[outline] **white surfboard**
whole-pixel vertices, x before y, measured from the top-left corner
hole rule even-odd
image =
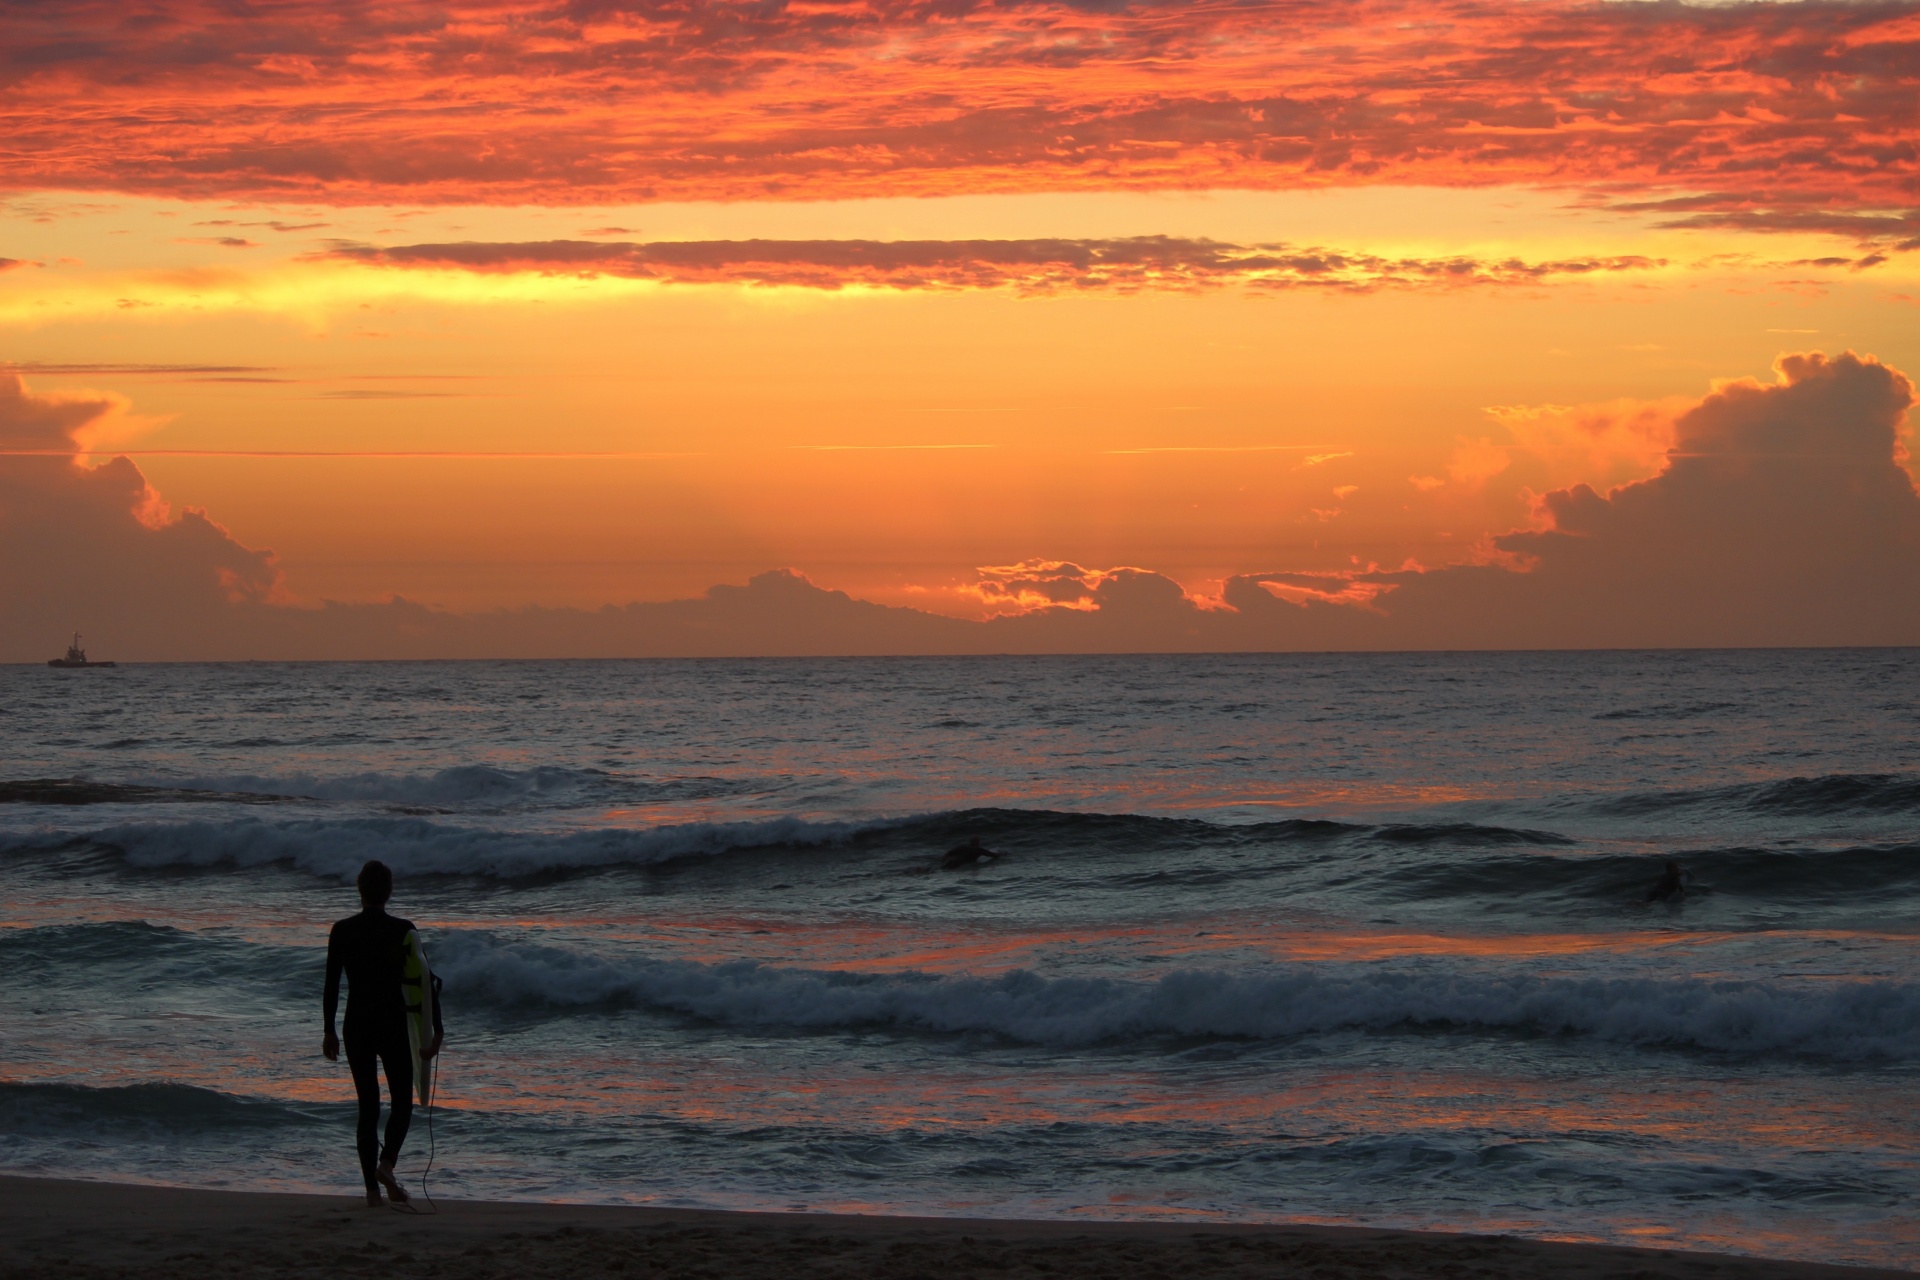
[[[431,1104],[431,1078],[421,1051],[433,1042],[432,976],[417,932],[410,930],[405,936],[402,987],[413,1066],[416,1096],[423,1107]]]

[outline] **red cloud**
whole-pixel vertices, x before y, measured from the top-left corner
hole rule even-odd
[[[1639,255],[1542,261],[1462,258],[1413,259],[1279,245],[1240,246],[1210,240],[1147,236],[1113,239],[958,240],[952,241],[768,240],[635,243],[594,241],[474,242],[383,247],[344,244],[318,255],[394,268],[456,269],[473,272],[625,277],[683,284],[717,283],[838,289],[855,285],[901,289],[1007,288],[1032,293],[1074,289],[1191,289],[1239,283],[1257,289],[1325,288],[1363,291],[1382,287],[1536,283],[1554,277],[1641,270],[1665,264]]]
[[[39,4],[7,3],[0,95],[6,186],[358,202],[604,203],[664,199],[818,198],[1052,189],[1276,188],[1361,183],[1578,185],[1611,191],[1724,191],[1852,208],[1910,208],[1920,173],[1920,107],[1913,73],[1920,47],[1914,0],[1713,6],[1472,0],[1279,0],[1229,5],[883,0],[798,5],[679,0],[618,6],[535,0],[453,3],[290,0],[234,7],[197,0]]]
[[[1920,210],[1865,213],[1814,207],[1794,207],[1777,199],[1758,200],[1731,193],[1715,193],[1654,201],[1622,202],[1612,206],[1621,211],[1675,214],[1658,224],[1672,229],[1714,228],[1763,233],[1815,233],[1850,237],[1869,247],[1906,251],[1920,248]]]

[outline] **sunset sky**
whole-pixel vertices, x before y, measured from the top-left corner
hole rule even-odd
[[[1695,643],[1920,643],[1920,501],[1911,489],[1907,375],[1920,371],[1920,3],[1161,3],[199,4],[0,4],[0,587],[0,657],[44,659],[78,626],[104,656],[143,657]],[[706,622],[628,610],[620,627],[580,639],[602,606],[674,600],[718,611]],[[882,644],[835,593],[975,622],[971,629],[893,613]],[[803,642],[783,630],[788,598],[839,613]],[[705,593],[754,579],[762,602],[734,617]]]

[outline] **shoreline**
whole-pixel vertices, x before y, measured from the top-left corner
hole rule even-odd
[[[1789,1280],[1920,1280],[1918,1272],[1650,1248],[1544,1241],[1512,1237],[1343,1226],[903,1217],[440,1199],[434,1215],[367,1209],[355,1196],[197,1189],[0,1175],[0,1270],[15,1280],[134,1275],[160,1280],[204,1280],[213,1275],[472,1277],[543,1280],[588,1276],[711,1277],[739,1280],[869,1276],[881,1280],[949,1280],[977,1276],[1062,1280],[1176,1274],[1183,1280],[1307,1276],[1320,1280],[1463,1280]]]

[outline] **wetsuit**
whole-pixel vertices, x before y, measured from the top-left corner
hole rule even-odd
[[[390,916],[376,906],[334,924],[329,938],[324,1000],[327,1030],[334,1029],[341,973],[345,971],[349,988],[343,1040],[358,1099],[357,1149],[368,1192],[377,1192],[376,1164],[394,1164],[409,1130],[414,1092],[413,1054],[408,1033],[402,985],[406,935],[415,928],[410,921]],[[379,1068],[384,1065],[392,1103],[383,1148],[379,1140]],[[430,995],[435,1033],[442,1031],[438,998]]]
[[[977,839],[969,844],[951,849],[944,855],[940,865],[942,869],[948,870],[977,865],[982,862],[992,860],[998,856],[994,852],[983,848]]]
[[[1666,901],[1684,896],[1686,885],[1686,873],[1676,866],[1671,863],[1646,898],[1646,902]]]

